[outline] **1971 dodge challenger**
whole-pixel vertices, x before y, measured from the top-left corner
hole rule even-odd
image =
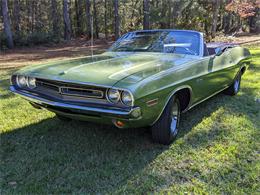
[[[76,119],[108,124],[113,124],[118,128],[141,127],[150,126],[153,140],[162,144],[170,144],[179,131],[180,114],[188,110],[201,102],[222,91],[230,95],[235,95],[239,92],[241,78],[249,63],[250,54],[248,50],[237,45],[225,44],[206,44],[202,33],[194,31],[182,30],[145,30],[126,33],[112,45],[108,51],[103,54],[46,64],[26,67],[12,74],[10,90],[26,99],[36,108],[45,108],[53,112],[62,120]]]

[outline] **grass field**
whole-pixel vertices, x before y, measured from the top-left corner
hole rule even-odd
[[[252,64],[243,76],[241,90],[237,96],[233,97],[220,94],[201,104],[183,115],[181,123],[181,132],[176,141],[168,147],[152,143],[150,134],[144,129],[137,129],[121,130],[113,127],[76,121],[68,122],[61,122],[51,112],[33,109],[25,100],[8,92],[10,74],[16,69],[0,69],[0,117],[1,145],[0,154],[1,194],[11,193],[15,194],[20,193],[90,193],[128,193],[143,194],[149,192],[170,192],[178,194],[192,193],[199,194],[260,194],[260,188],[260,103],[260,48],[250,50],[253,56]]]

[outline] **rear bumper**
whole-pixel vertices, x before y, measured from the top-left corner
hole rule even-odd
[[[37,106],[45,108],[55,112],[55,111],[60,112],[74,114],[72,113],[83,115],[96,116],[105,117],[116,118],[120,118],[125,119],[129,121],[135,120],[140,120],[141,118],[141,114],[137,115],[136,113],[142,113],[139,107],[132,108],[131,110],[126,110],[111,108],[101,108],[85,106],[78,105],[60,102],[51,100],[37,96],[37,94],[30,94],[21,90],[17,90],[14,86],[10,86],[10,91],[18,95],[19,95],[32,103],[36,104]]]

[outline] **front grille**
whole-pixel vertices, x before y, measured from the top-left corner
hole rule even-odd
[[[40,79],[40,82],[37,78],[36,82],[36,86],[39,87],[48,89],[53,90],[59,92],[59,86],[45,81],[41,81]]]
[[[41,92],[53,94],[57,94],[57,96],[71,96],[84,98],[99,99],[106,99],[106,88],[102,87],[90,86],[78,84],[64,82],[58,81],[54,81],[42,79],[36,79],[36,86],[37,86],[35,90]]]
[[[61,87],[60,89],[60,93],[63,95],[67,95],[83,97],[93,98],[97,98],[99,99],[103,97],[103,92],[99,90],[90,89],[78,88],[65,87]]]

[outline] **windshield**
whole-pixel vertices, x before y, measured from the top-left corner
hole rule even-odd
[[[114,43],[110,49],[110,51],[117,52],[158,52],[184,54],[195,55],[199,55],[200,41],[200,37],[199,33],[186,31],[141,31],[139,32],[131,32],[126,34],[122,37],[116,42]]]

